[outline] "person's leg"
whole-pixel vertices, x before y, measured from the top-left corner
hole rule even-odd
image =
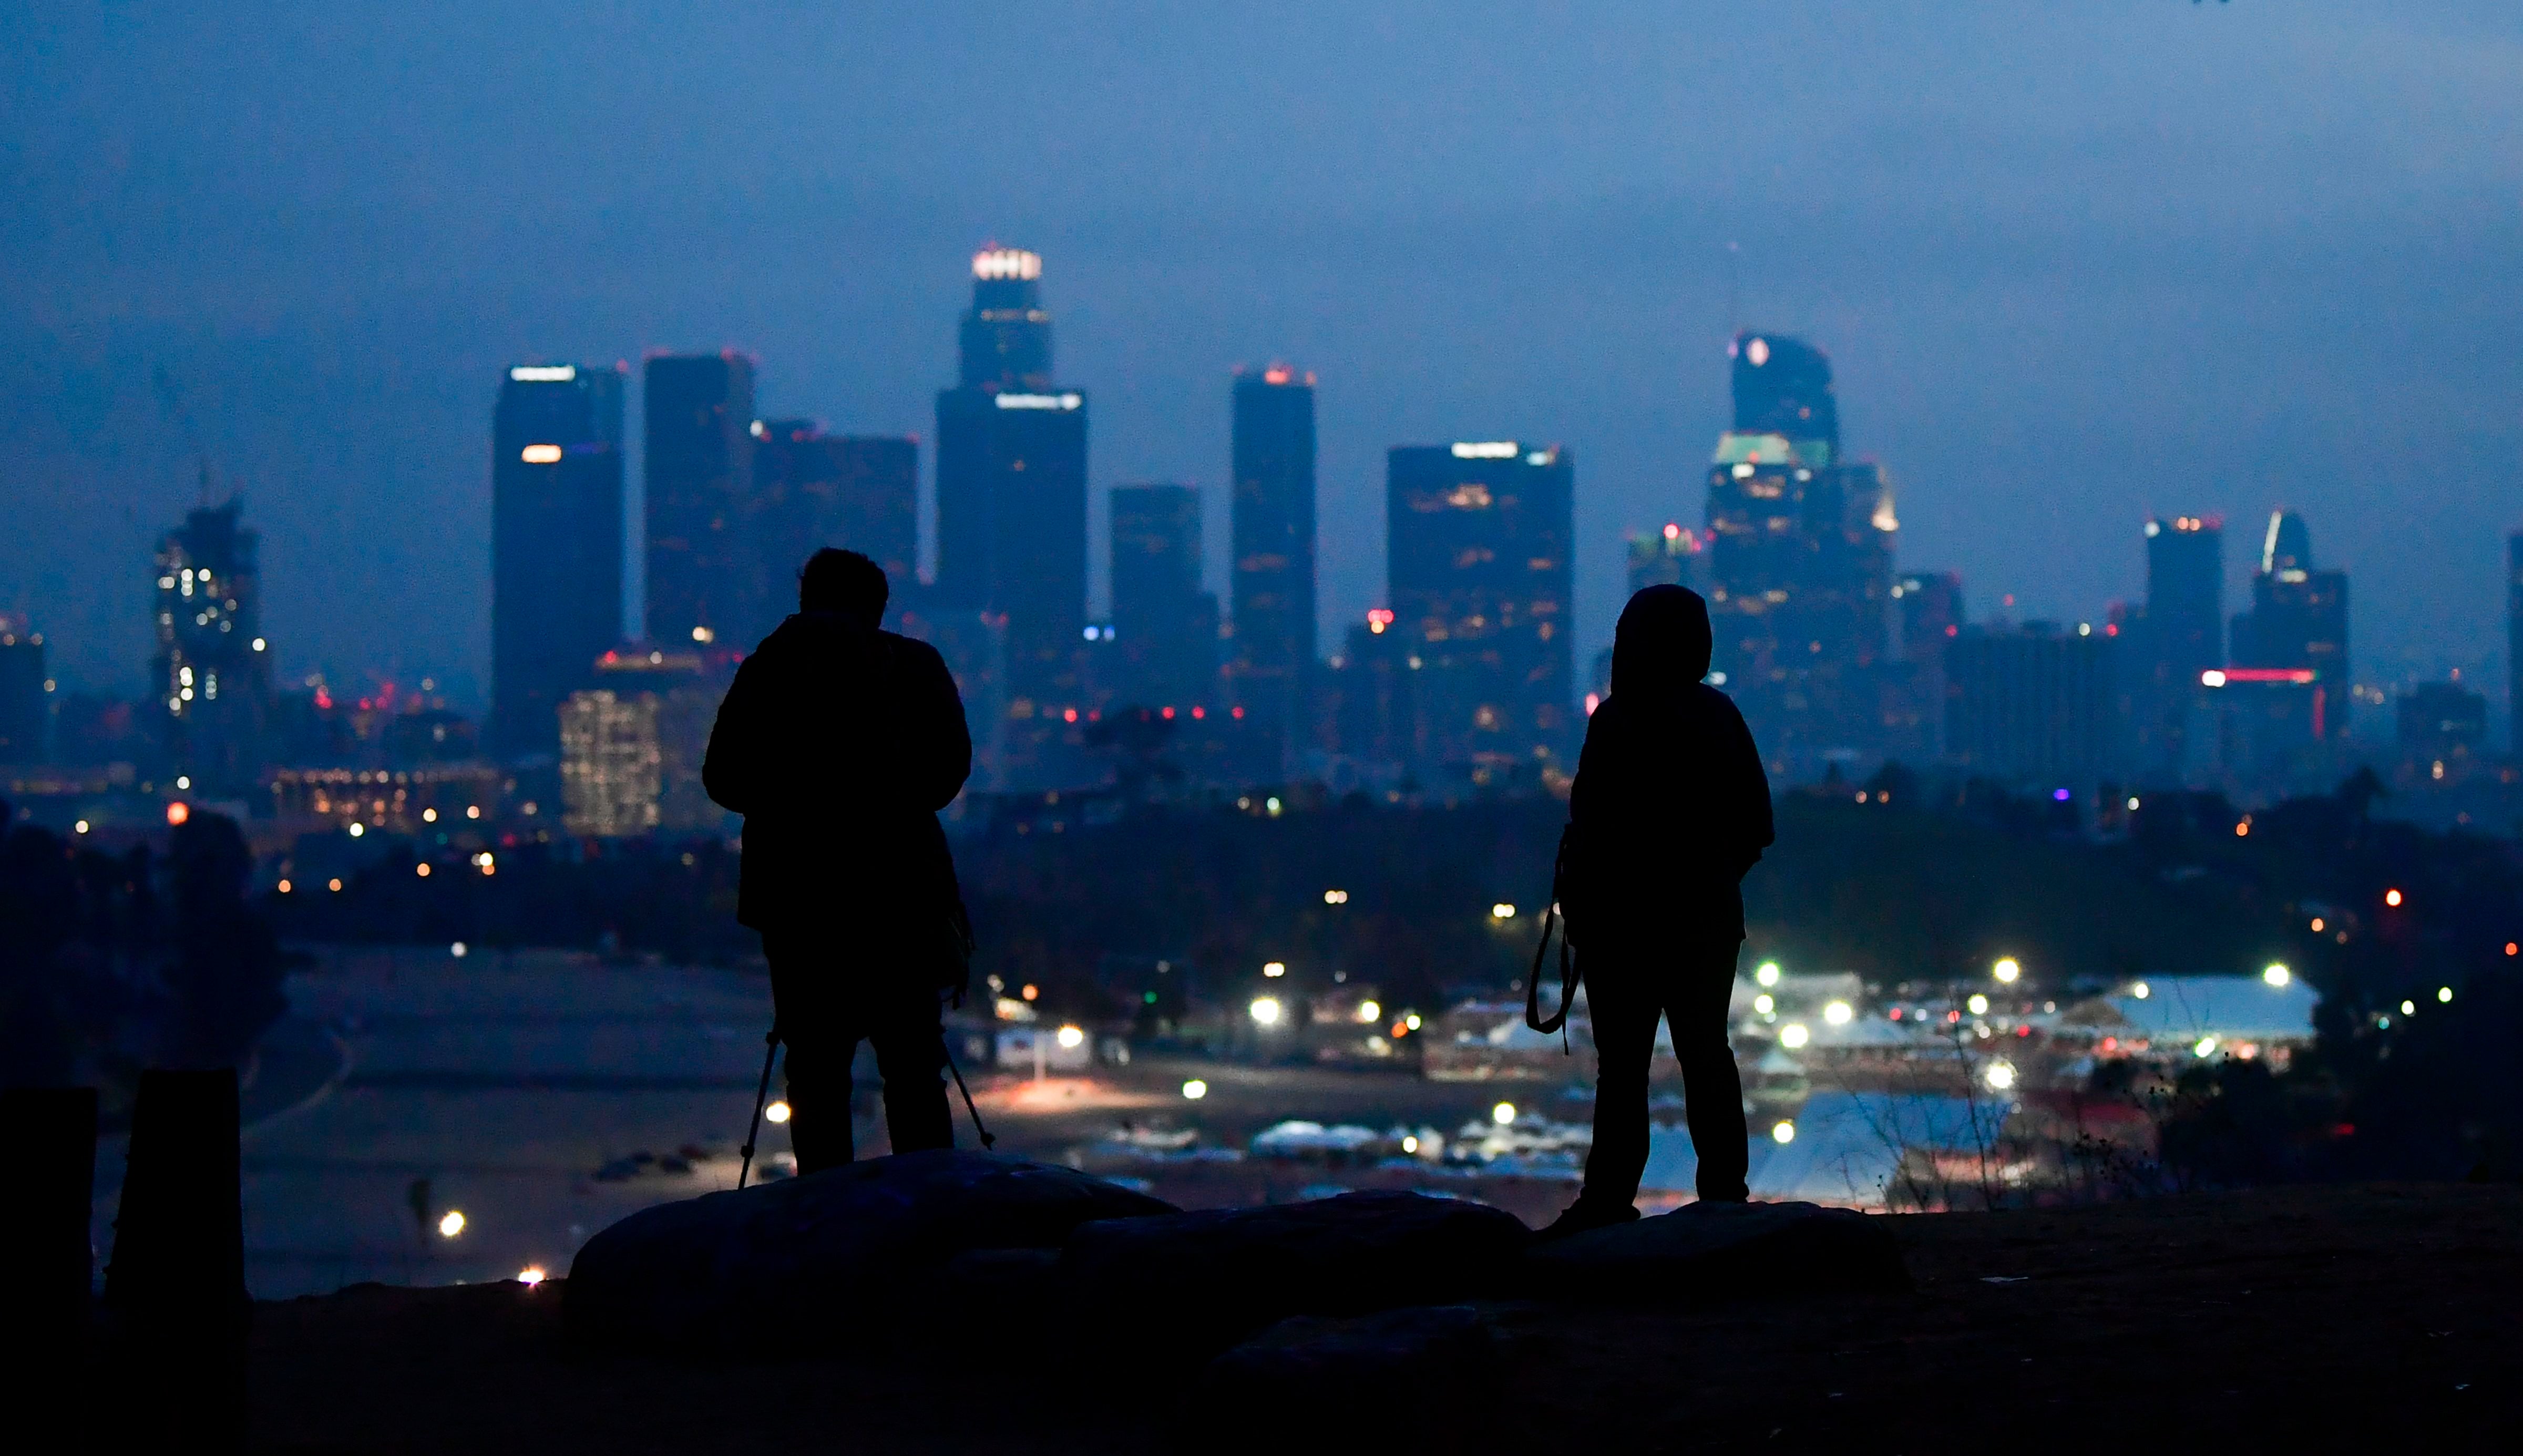
[[[1686,942],[1668,998],[1667,1016],[1684,1079],[1687,1117],[1697,1160],[1697,1193],[1703,1201],[1743,1201],[1747,1197],[1748,1145],[1739,1077],[1728,1038],[1730,1006],[1740,940],[1727,939]]]
[[[914,987],[872,1027],[870,1038],[881,1077],[889,1141],[895,1153],[953,1147],[952,1114],[943,1078],[942,1029],[936,999],[924,987]]]
[[[1659,1005],[1647,985],[1654,972],[1650,958],[1634,946],[1609,944],[1585,952],[1586,991],[1598,1065],[1593,1140],[1586,1163],[1581,1204],[1592,1207],[1628,1207],[1634,1202],[1649,1151],[1648,1081]]]
[[[771,967],[776,1018],[784,1047],[785,1098],[791,1109],[787,1129],[799,1175],[852,1162],[854,1148],[851,1120],[851,1068],[859,1035],[837,1012],[834,983],[838,968],[829,949],[820,939],[765,935],[765,952]]]

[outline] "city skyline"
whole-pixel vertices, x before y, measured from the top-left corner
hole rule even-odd
[[[743,347],[764,361],[761,412],[854,432],[924,436],[960,258],[977,238],[1022,236],[1061,269],[1065,372],[1098,391],[1094,523],[1109,484],[1160,478],[1199,484],[1213,533],[1225,527],[1222,375],[1240,358],[1300,357],[1322,378],[1323,644],[1381,597],[1381,452],[1510,427],[1564,441],[1590,460],[1577,525],[1580,656],[1609,637],[1624,532],[1691,517],[1672,480],[1675,455],[1722,425],[1725,394],[1708,361],[1737,322],[1801,334],[1831,351],[1852,438],[1894,469],[1910,558],[1960,570],[1983,603],[2012,593],[2027,613],[2077,619],[2138,592],[2141,553],[2126,528],[2150,513],[2304,511],[2357,581],[2357,660],[2379,681],[2458,666],[2485,685],[2503,679],[2498,540],[2516,520],[2513,320],[2502,164],[2463,139],[2512,114],[2463,56],[2517,43],[2510,21],[2450,15],[2404,27],[2315,7],[2289,16],[2171,7],[2140,17],[1950,21],[1921,53],[1874,21],[1799,21],[1749,35],[1722,18],[1589,16],[1514,93],[1539,99],[1573,66],[1598,65],[1609,133],[1673,137],[1623,163],[1586,123],[1518,134],[1483,117],[1390,126],[1385,107],[1257,57],[1256,97],[1324,107],[1265,151],[1241,138],[1172,139],[1144,123],[1179,99],[1162,72],[1256,40],[1231,17],[1161,25],[1132,53],[1094,37],[1047,47],[1047,77],[1112,62],[1148,87],[1013,94],[991,133],[1073,100],[1074,143],[1115,178],[1060,197],[1080,162],[1033,141],[977,149],[967,126],[891,89],[935,84],[952,38],[919,22],[861,15],[796,35],[765,84],[792,102],[798,62],[844,48],[903,71],[881,94],[820,116],[882,163],[797,167],[799,129],[749,100],[659,158],[538,103],[537,179],[553,150],[581,165],[579,193],[522,192],[522,158],[447,108],[423,110],[410,143],[424,186],[452,185],[452,158],[480,165],[486,203],[534,197],[496,249],[446,208],[355,164],[382,114],[339,85],[271,91],[304,143],[292,171],[261,153],[221,100],[188,140],[150,136],[140,87],[207,45],[254,77],[361,71],[323,37],[282,26],[252,49],[176,20],[65,21],[12,56],[24,93],[45,98],[11,214],[31,294],[57,312],[12,316],[14,427],[0,454],[31,544],[0,551],[1,605],[45,630],[66,681],[132,692],[139,633],[114,570],[189,497],[197,452],[243,487],[262,529],[281,669],[488,679],[488,566],[463,544],[488,533],[480,382],[513,360]],[[1619,56],[1660,57],[1704,24],[1741,54],[1795,56],[1787,105],[1729,110]],[[1899,57],[1939,66],[1951,130],[1994,141],[1968,164],[1897,127],[1843,160],[1820,145],[1913,98]],[[1484,70],[1524,52],[1506,22],[1434,19],[1360,37],[1357,66],[1385,69],[1407,43]],[[744,24],[684,58],[631,46],[620,72],[680,95]],[[244,226],[222,208],[280,194],[313,210],[288,234]],[[2042,97],[2022,63],[2069,46],[2098,63]],[[2073,229],[2056,203],[2124,193],[2133,173],[2146,193]],[[1294,20],[1287,53],[1340,54],[1320,14]],[[1395,75],[1401,105],[1436,92],[1447,70],[1427,60]],[[500,22],[530,36],[557,21],[529,5]],[[370,614],[321,610],[356,587],[379,593]],[[2262,64],[2292,45],[2322,84]],[[1425,246],[1437,236],[1477,239],[1442,267]],[[115,224],[159,210],[182,239]],[[962,157],[951,194],[912,179]],[[2229,596],[2247,587],[2247,562],[2229,552]],[[1356,180],[1314,174],[1350,157]]]

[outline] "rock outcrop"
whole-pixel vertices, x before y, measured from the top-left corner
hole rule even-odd
[[[1529,1297],[1604,1302],[1648,1302],[1765,1293],[1874,1292],[1909,1288],[1897,1242],[1882,1221],[1856,1211],[1799,1202],[1732,1204],[1698,1202],[1665,1214],[1540,1245],[1526,1256],[1523,1292]]]
[[[565,1288],[566,1324],[573,1339],[627,1348],[764,1353],[791,1351],[887,1336],[935,1310],[947,1286],[941,1271],[954,1256],[973,1250],[1058,1248],[1079,1225],[1176,1214],[1173,1205],[1071,1169],[976,1152],[940,1150],[878,1158],[738,1192],[721,1192],[643,1210],[598,1233],[578,1253]]]

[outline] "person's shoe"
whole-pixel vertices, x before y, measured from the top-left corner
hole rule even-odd
[[[1595,1230],[1635,1222],[1642,1216],[1633,1204],[1591,1203],[1582,1197],[1537,1235],[1539,1241],[1553,1241]]]

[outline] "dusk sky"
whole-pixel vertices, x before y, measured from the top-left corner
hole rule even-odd
[[[263,540],[267,628],[287,677],[441,674],[469,700],[489,674],[489,418],[506,364],[738,347],[759,359],[761,410],[928,442],[977,244],[991,238],[1041,252],[1064,383],[1090,393],[1093,484],[1178,479],[1206,487],[1221,574],[1230,368],[1281,358],[1319,374],[1324,642],[1382,599],[1384,448],[1466,437],[1559,442],[1577,457],[1581,675],[1618,609],[1622,530],[1701,518],[1707,455],[1724,423],[1730,323],[1801,334],[1831,352],[1849,449],[1884,462],[1897,485],[1902,567],[1959,569],[1974,611],[2086,620],[2144,588],[2140,525],[2148,511],[2223,513],[2233,610],[2270,507],[2304,510],[2319,561],[2351,571],[2358,681],[2459,669],[2502,691],[2504,536],[2523,514],[2523,7],[2502,3],[1734,4],[1121,6],[52,4],[0,12],[0,604],[47,634],[66,688],[141,691],[153,541],[196,496],[188,428],[150,382],[163,369],[222,482],[239,480]]]

